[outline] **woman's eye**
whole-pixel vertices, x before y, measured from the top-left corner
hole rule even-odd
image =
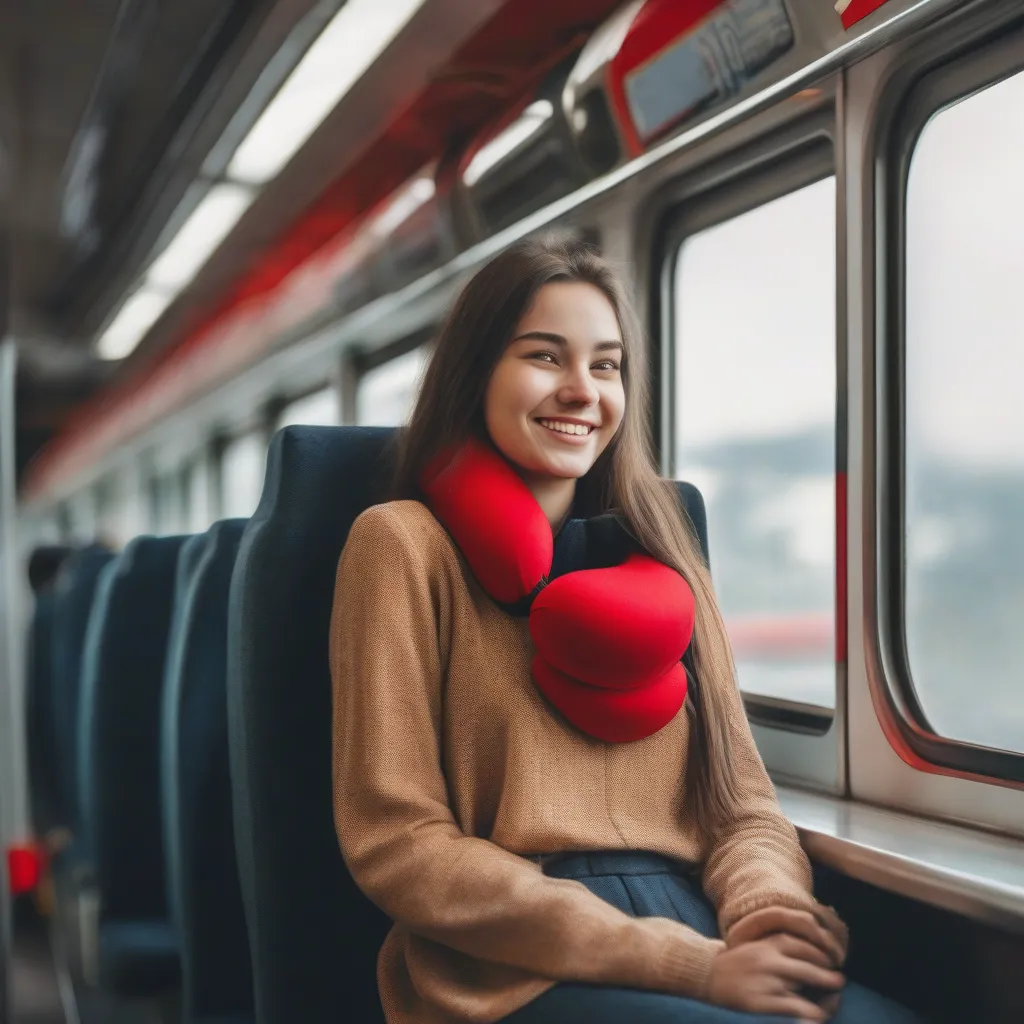
[[[531,358],[552,363],[556,362],[554,354],[546,351],[542,351],[531,354]]]
[[[620,364],[613,360],[605,360],[595,365],[594,369],[603,372],[617,372],[620,368]]]

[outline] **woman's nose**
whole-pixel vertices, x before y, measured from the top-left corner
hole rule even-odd
[[[560,387],[557,396],[561,403],[569,405],[589,405],[595,403],[599,397],[597,389],[588,368],[572,368],[567,374]]]

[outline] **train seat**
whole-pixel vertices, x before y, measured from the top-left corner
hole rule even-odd
[[[166,649],[175,593],[176,565],[185,537],[141,537],[132,541],[102,576],[89,626],[84,657],[79,751],[80,799],[86,844],[89,851],[100,902],[96,970],[100,986],[124,997],[156,997],[179,984],[180,962],[176,938],[168,913],[163,849],[159,757],[160,722]]]
[[[100,574],[115,556],[104,546],[92,544],[71,555],[63,567],[54,588],[52,652],[52,703],[56,789],[54,814],[56,824],[68,829],[80,840],[81,820],[79,812],[78,759],[79,720],[83,654],[88,623]],[[55,867],[58,871],[85,858],[80,841],[76,841],[55,860]]]
[[[254,981],[261,1024],[331,1024],[345,1018],[369,1024],[382,1020],[375,980],[376,953],[389,925],[386,918],[356,889],[345,868],[334,830],[331,785],[331,692],[327,641],[338,558],[354,517],[380,496],[375,483],[386,480],[391,430],[376,428],[286,427],[276,435],[270,449],[264,493],[241,545],[230,597],[228,693],[230,747],[240,873],[252,948]]]
[[[359,891],[345,869],[335,835],[331,787],[331,689],[328,660],[328,636],[338,558],[357,513],[382,497],[390,464],[390,429],[290,427],[279,432],[271,446],[263,498],[241,546],[232,587],[229,618],[229,726],[239,861],[253,952],[254,979],[261,1024],[289,1024],[293,1019],[316,1024],[351,1018],[366,1023],[383,1020],[376,989],[376,956],[389,922]],[[703,500],[692,485],[679,486],[706,557],[707,531]]]
[[[57,822],[57,758],[53,698],[53,663],[52,646],[56,599],[52,593],[44,592],[36,596],[28,637],[28,652],[25,682],[25,708],[28,779],[32,827],[36,837],[43,838]]]
[[[61,566],[73,552],[72,548],[64,546],[44,546],[35,549],[29,559],[29,578],[36,596],[28,635],[25,689],[25,728],[31,820],[35,835],[42,839],[57,823],[56,739],[54,718],[53,637],[56,600],[54,585]]]
[[[164,834],[171,912],[181,948],[183,1021],[190,1024],[254,1020],[251,963],[234,843],[227,731],[227,611],[230,582],[246,519],[234,519],[215,523],[207,533],[188,540],[179,559],[178,594],[167,657],[161,740]]]

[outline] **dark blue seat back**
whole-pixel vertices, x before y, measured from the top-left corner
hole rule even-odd
[[[391,470],[386,448],[393,432],[387,429],[287,427],[272,440],[263,497],[242,542],[232,586],[229,616],[228,706],[238,854],[253,960],[257,1014],[260,1024],[332,1024],[345,1019],[369,1023],[381,1019],[375,979],[376,953],[388,926],[386,918],[361,895],[345,869],[334,830],[332,803],[331,688],[328,658],[328,636],[337,562],[354,517],[378,498]]]
[[[83,654],[87,627],[100,574],[115,556],[111,551],[99,545],[90,545],[72,555],[64,565],[54,588],[53,626],[52,707],[53,717],[57,823],[80,832],[78,763],[79,717]]]
[[[363,509],[385,497],[392,467],[390,430],[361,428],[288,427],[277,434],[271,447],[264,494],[242,542],[232,586],[229,619],[229,718],[237,845],[253,958],[259,1024],[288,1024],[292,1021],[331,1024],[344,1018],[368,1023],[382,1020],[376,985],[376,955],[390,922],[355,887],[341,857],[334,828],[332,794],[332,716],[328,642],[337,564],[352,522]],[[681,484],[681,494],[706,554],[706,519],[699,491]]]
[[[177,838],[179,817],[176,799],[171,799],[172,772],[177,770],[178,759],[171,742],[177,738],[179,726],[177,720],[178,691],[180,687],[180,665],[183,651],[185,606],[195,574],[208,542],[208,534],[202,533],[188,537],[180,549],[175,572],[174,597],[165,664],[160,727],[160,771],[162,826],[170,918],[177,928],[178,874],[176,859],[178,852]]]
[[[708,536],[708,528],[705,504],[701,492],[693,485],[687,482],[675,482],[685,512],[689,520],[692,531],[698,542],[706,564],[710,567]]]
[[[36,836],[43,837],[59,821],[55,723],[54,716],[53,628],[57,597],[48,589],[37,595],[29,631],[25,697],[25,716],[29,789],[32,824]]]
[[[251,961],[234,844],[227,729],[227,670],[228,600],[231,578],[246,519],[217,522],[208,533],[188,541],[179,560],[178,597],[171,633],[165,683],[162,744],[165,839],[172,918],[177,929],[182,956],[184,1017],[189,1022],[251,1016],[253,1005]]]
[[[83,821],[102,902],[101,926],[105,920],[161,920],[167,918],[159,762],[160,722],[166,650],[173,603],[176,565],[184,537],[139,537],[103,572],[88,629],[83,674],[79,756]]]

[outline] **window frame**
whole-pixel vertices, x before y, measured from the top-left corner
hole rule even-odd
[[[913,758],[951,772],[1019,785],[1024,782],[1024,753],[1002,750],[943,736],[933,729],[915,689],[907,645],[905,549],[906,529],[906,217],[910,166],[920,138],[930,121],[944,110],[1024,71],[1024,29],[1019,27],[986,44],[967,39],[961,48],[936,59],[928,46],[919,57],[915,75],[903,84],[888,121],[880,126],[876,248],[878,329],[873,425],[875,431],[874,504],[869,516],[874,528],[874,559],[868,558],[867,598],[876,623],[865,632],[872,661],[869,681],[878,710],[888,719],[897,739]]]
[[[350,353],[348,360],[348,377],[350,382],[351,394],[350,400],[343,403],[346,424],[356,425],[358,421],[359,392],[367,375],[395,360],[421,349],[426,349],[429,362],[430,348],[437,337],[437,328],[431,327],[420,330],[384,347],[368,350],[355,350]],[[395,424],[396,429],[402,424]]]
[[[315,385],[306,387],[298,391],[276,394],[268,410],[268,419],[270,426],[270,436],[272,437],[283,427],[281,423],[285,413],[291,407],[317,395],[329,393],[333,399],[337,416],[335,426],[344,424],[342,395],[336,380],[326,379]]]
[[[215,501],[216,513],[214,521],[227,518],[241,518],[248,519],[255,515],[261,500],[265,482],[269,456],[268,452],[267,431],[261,421],[249,419],[234,431],[219,438],[216,443],[216,492]],[[239,443],[253,441],[264,448],[263,469],[258,476],[259,484],[256,490],[256,499],[251,511],[244,515],[228,512],[229,500],[227,489],[228,484],[226,467],[228,453]]]
[[[675,387],[677,363],[675,285],[682,248],[686,239],[829,177],[836,178],[836,324],[835,463],[833,473],[836,489],[835,621],[838,650],[846,616],[845,567],[845,540],[840,531],[839,504],[842,498],[838,481],[846,472],[846,409],[844,232],[840,210],[841,173],[837,151],[835,110],[831,107],[798,126],[794,138],[770,138],[766,149],[762,140],[757,153],[731,153],[722,169],[702,168],[676,192],[658,230],[654,266],[661,268],[653,277],[656,290],[652,306],[658,313],[652,337],[655,341],[654,361],[663,381],[656,394],[655,427],[663,466],[674,466],[676,453],[677,396]],[[832,709],[771,696],[740,691],[750,722],[769,729],[817,737],[827,736],[844,716],[845,690],[845,650],[835,656],[835,703]]]

